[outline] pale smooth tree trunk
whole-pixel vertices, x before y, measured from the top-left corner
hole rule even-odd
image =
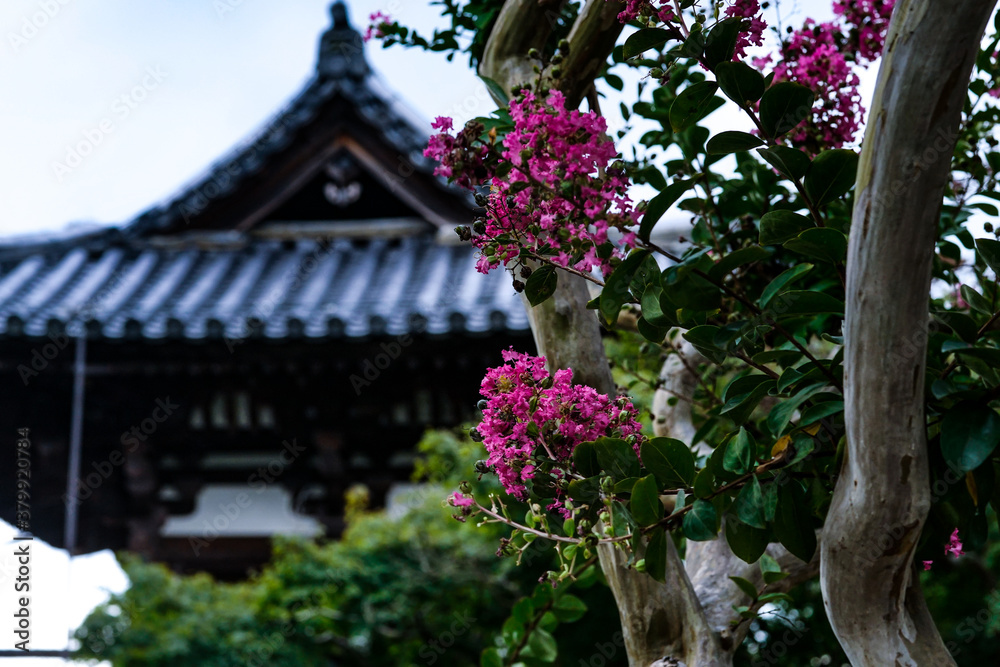
[[[971,70],[994,3],[981,0],[899,0],[894,10],[863,144],[849,246],[845,332],[845,383],[847,450],[822,536],[821,579],[826,608],[832,627],[854,667],[935,667],[955,664],[943,643],[919,590],[913,557],[931,503],[924,408],[924,375],[933,241]]]

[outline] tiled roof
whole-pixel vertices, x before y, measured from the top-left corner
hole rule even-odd
[[[423,236],[394,241],[379,239],[363,242],[340,239],[331,243],[262,241],[231,249],[185,249],[113,247],[98,254],[79,248],[48,255],[37,254],[4,265],[0,271],[0,336],[40,337],[55,333],[112,339],[210,339],[260,337],[271,339],[331,339],[416,333],[439,334],[526,331],[529,325],[521,302],[503,271],[486,276],[476,272],[473,248],[437,244]]]

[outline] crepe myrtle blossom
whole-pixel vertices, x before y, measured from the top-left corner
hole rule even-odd
[[[848,34],[848,48],[855,50],[861,60],[870,62],[876,60],[883,50],[890,19],[896,0],[833,0],[833,13],[843,20]]]
[[[564,95],[556,89],[539,94],[525,88],[508,104],[513,126],[499,145],[488,147],[479,142],[484,126],[476,123],[451,136],[451,119],[437,118],[433,126],[443,132],[432,137],[424,154],[439,161],[436,173],[472,190],[476,184],[490,185],[489,195],[478,194],[477,201],[487,212],[463,236],[482,251],[476,268],[482,273],[517,261],[523,251],[552,263],[586,273],[596,268],[609,275],[615,261],[624,257],[636,244],[635,228],[641,217],[626,193],[630,183],[617,161],[617,150],[606,134],[606,120],[597,113],[567,109]],[[614,244],[609,236],[610,230],[617,230]]]
[[[380,11],[372,13],[369,17],[369,24],[363,36],[363,41],[367,42],[374,38],[382,38],[386,36],[386,28],[394,24],[394,22],[389,15],[384,14]]]
[[[608,397],[588,386],[572,384],[573,370],[557,370],[551,376],[545,367],[545,358],[516,352],[512,348],[503,352],[504,365],[488,370],[481,384],[481,394],[484,398],[479,405],[484,417],[472,434],[474,439],[481,440],[488,454],[486,466],[494,471],[507,492],[522,501],[528,497],[526,482],[535,478],[541,468],[548,471],[557,481],[573,474],[572,455],[578,444],[605,436],[621,438],[631,443],[638,457],[642,437],[636,409],[626,397]],[[549,508],[563,505],[558,498]]]
[[[964,554],[963,545],[958,535],[959,529],[955,528],[944,551],[945,555],[950,555],[956,558]],[[930,570],[933,562],[933,560],[924,560],[922,562],[924,571]]]
[[[746,48],[751,45],[756,46],[763,46],[764,32],[767,26],[763,19],[761,4],[756,0],[736,0],[726,9],[725,16],[745,19],[742,30],[738,33],[734,55],[734,60],[742,59],[746,54]],[[767,2],[762,6],[767,8]]]
[[[674,12],[672,0],[624,0],[625,7],[618,15],[618,21],[624,24],[634,20],[641,16],[647,18],[654,17],[663,22],[672,22],[676,16]],[[609,0],[617,2],[622,2],[622,0]]]
[[[956,527],[949,540],[948,544],[945,548],[945,554],[956,557],[964,555],[963,545],[958,535],[959,531]]]

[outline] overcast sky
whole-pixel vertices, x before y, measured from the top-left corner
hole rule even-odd
[[[74,223],[123,224],[145,209],[172,194],[257,129],[295,95],[313,72],[319,36],[329,25],[329,0],[171,0],[167,2],[112,0],[2,0],[0,10],[0,235],[55,231]],[[34,542],[32,605],[34,649],[63,647],[68,627],[75,627],[104,594],[102,589],[122,590],[127,582],[108,551],[75,560],[71,577],[66,554]],[[388,84],[424,119],[447,114],[461,121],[493,110],[483,87],[460,57],[449,65],[441,55],[397,48],[384,50],[374,43],[368,46],[368,60]],[[363,28],[369,13],[379,10],[429,33],[438,13],[424,0],[353,0],[349,3],[354,26]],[[13,609],[10,546],[0,557],[0,617],[8,620]],[[800,24],[804,15],[829,17],[829,2],[782,2],[786,24]],[[62,660],[17,659],[6,662],[13,667],[46,667]],[[736,117],[718,113],[712,118],[715,128],[733,129]],[[14,530],[0,523],[0,544],[10,545]],[[0,649],[12,648],[8,623],[3,623]]]

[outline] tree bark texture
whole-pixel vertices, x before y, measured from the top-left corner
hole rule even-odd
[[[931,503],[924,409],[924,383],[929,293],[935,232],[971,70],[994,3],[981,0],[898,0],[894,10],[863,145],[858,174],[848,258],[845,373],[847,451],[823,532],[821,548],[821,580],[827,613],[835,633],[855,667],[925,667],[955,664],[944,646],[918,587],[912,557]]]

